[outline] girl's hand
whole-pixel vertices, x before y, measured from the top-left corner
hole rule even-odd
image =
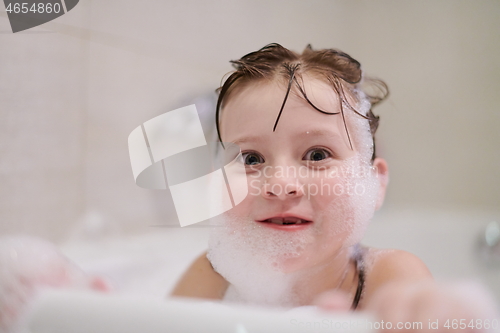
[[[412,282],[400,282],[388,283],[380,288],[373,296],[366,306],[366,310],[373,313],[379,322],[386,322],[382,331],[388,332],[394,330],[398,323],[406,324],[410,329],[402,327],[401,331],[436,332],[492,332],[492,321],[499,321],[498,312],[494,301],[487,291],[479,283],[437,283],[432,281]],[[391,323],[392,328],[386,326]]]
[[[348,312],[351,306],[352,300],[349,295],[344,292],[337,290],[331,290],[333,291],[328,291],[321,294],[314,300],[313,305],[317,306],[324,310],[335,312]]]
[[[73,288],[102,291],[106,292],[111,291],[111,285],[103,278],[89,276],[62,254],[54,244],[39,238],[28,236],[6,236],[0,238],[0,332],[6,332],[15,331],[15,327],[28,305],[36,296],[38,291],[44,288]]]
[[[500,326],[500,320],[494,300],[486,290],[479,283],[437,283],[433,281],[409,282],[399,281],[386,283],[375,292],[366,305],[365,310],[375,316],[375,320],[381,331],[386,332],[457,332],[463,333],[472,332],[493,332],[495,327]],[[348,312],[352,301],[346,294],[336,291],[330,291],[322,294],[316,299],[315,305],[325,310],[339,312]]]

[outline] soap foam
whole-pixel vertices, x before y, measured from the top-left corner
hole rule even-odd
[[[283,265],[286,260],[300,257],[309,243],[314,242],[314,231],[303,230],[290,233],[262,226],[251,220],[236,216],[229,212],[212,222],[218,225],[213,227],[210,236],[208,257],[217,272],[221,274],[227,281],[231,283],[231,287],[228,291],[226,300],[273,306],[285,306],[294,304],[298,301],[290,288],[297,276],[296,274],[285,273]]]
[[[368,225],[374,214],[376,206],[379,189],[379,184],[375,170],[368,164],[359,153],[356,156],[345,161],[345,167],[350,171],[350,175],[342,180],[343,187],[351,191],[340,196],[337,200],[333,200],[331,204],[325,212],[329,216],[335,217],[330,225],[333,235],[337,235],[341,233],[346,233],[347,237],[344,246],[352,246],[360,242]]]
[[[358,152],[356,156],[345,161],[345,167],[353,172],[349,178],[345,179],[345,186],[351,188],[363,189],[362,194],[358,191],[348,199],[340,200],[332,203],[331,211],[342,211],[345,218],[344,226],[348,227],[350,231],[350,235],[347,240],[346,245],[351,246],[360,242],[368,225],[374,214],[380,189],[380,181],[378,178],[377,170],[373,167],[371,158],[373,154],[374,144],[369,121],[350,110],[344,108],[346,121],[351,129],[350,136],[352,141]],[[371,108],[371,104],[364,92],[356,89],[355,94],[358,101],[356,107],[358,112],[366,116]]]

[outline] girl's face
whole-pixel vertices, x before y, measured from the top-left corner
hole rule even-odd
[[[284,85],[274,81],[252,83],[238,88],[228,100],[221,114],[221,136],[223,141],[237,144],[241,149],[246,167],[249,192],[246,199],[222,217],[230,234],[235,240],[234,244],[249,255],[255,255],[283,272],[299,271],[305,268],[327,264],[349,246],[358,242],[379,201],[380,187],[375,166],[384,161],[377,159],[372,166],[367,148],[371,145],[368,122],[344,107],[345,124],[341,114],[327,115],[315,110],[292,88],[274,133],[273,128],[286,93]],[[328,84],[310,77],[304,77],[305,91],[312,103],[320,109],[329,112],[340,112],[338,98]],[[353,145],[351,149],[346,131],[346,124]]]

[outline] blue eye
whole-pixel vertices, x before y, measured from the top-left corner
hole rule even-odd
[[[253,152],[249,152],[247,153],[242,153],[243,158],[245,166],[246,165],[254,165],[262,163],[264,163],[264,160],[260,154]]]
[[[305,155],[303,159],[306,160],[316,161],[320,161],[330,157],[333,156],[327,150],[320,148],[315,148],[310,150],[305,154]]]

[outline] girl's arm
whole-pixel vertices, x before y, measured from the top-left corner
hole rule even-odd
[[[173,290],[170,296],[189,297],[212,299],[222,299],[229,284],[221,275],[215,272],[211,264],[207,258],[206,252],[197,258],[184,274],[179,281]]]
[[[433,281],[432,276],[426,265],[416,256],[408,252],[400,250],[382,250],[372,249],[371,258],[373,265],[368,272],[368,276],[366,280],[366,289],[364,297],[361,304],[363,307],[372,300],[373,296],[386,284],[399,283],[404,283],[411,284],[418,283],[422,281]]]
[[[423,263],[417,257],[402,251],[398,251],[383,258],[377,269],[372,294],[367,301],[365,309],[375,315],[377,319],[396,325],[400,323],[413,323],[410,331],[405,327],[406,332],[432,333],[443,332],[449,333],[480,332],[490,332],[482,324],[498,318],[498,312],[495,301],[490,292],[477,282],[434,282],[430,277],[430,273]],[[382,328],[382,332],[394,332],[394,325],[391,330],[389,327]],[[472,322],[474,327],[468,325]]]
[[[370,268],[367,273],[365,294],[357,310],[366,310],[376,317],[378,323],[385,323],[385,327],[381,326],[380,332],[386,332],[403,331],[402,327],[396,325],[412,324],[404,329],[408,333],[437,333],[487,332],[484,326],[472,328],[466,325],[478,323],[490,322],[498,316],[494,299],[485,288],[476,283],[456,283],[451,282],[441,283],[434,282],[429,271],[423,262],[417,257],[407,252],[398,250],[386,251],[371,250]],[[349,311],[351,299],[333,292],[326,292],[317,299],[316,303],[325,310]],[[453,320],[460,323],[468,323],[461,326],[453,324]]]

